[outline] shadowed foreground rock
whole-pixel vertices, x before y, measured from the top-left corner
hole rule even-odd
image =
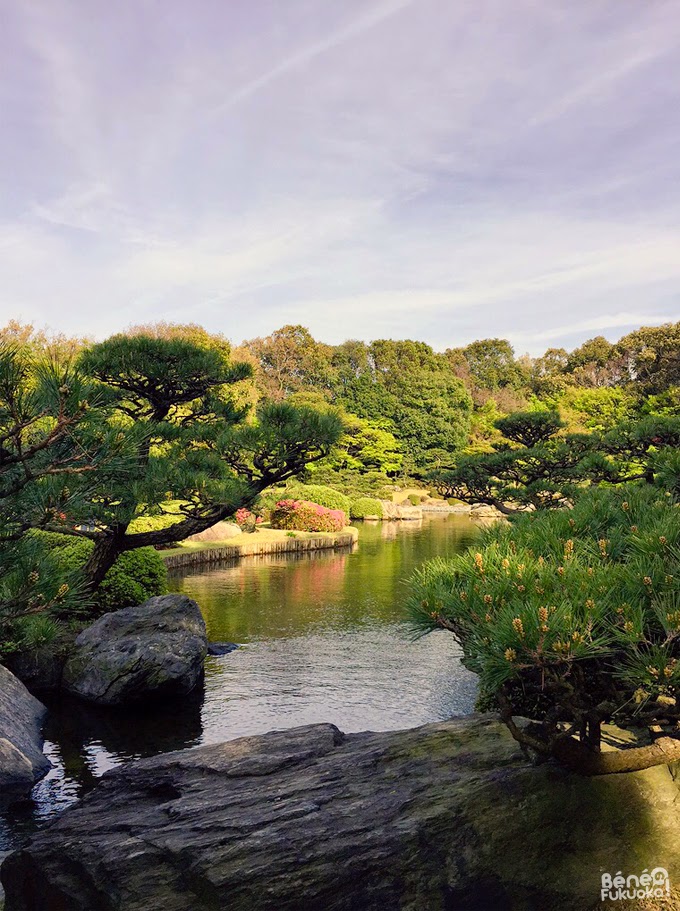
[[[82,632],[76,639],[63,671],[62,685],[65,690],[86,700],[103,705],[120,705],[185,694],[191,691],[202,677],[204,660],[207,653],[207,639],[205,623],[197,603],[184,595],[172,594],[152,598],[140,605],[119,610],[106,614]]]
[[[585,911],[610,907],[600,902],[600,874],[638,874],[663,865],[674,883],[680,882],[677,812],[678,789],[666,766],[628,775],[583,779],[553,766],[529,767],[503,726],[488,716],[455,720],[403,732],[344,735],[331,725],[315,725],[167,755],[131,764],[106,776],[94,792],[5,862],[1,872],[7,895],[6,911],[215,911],[454,911]]]
[[[24,795],[50,770],[51,764],[42,751],[43,738],[41,728],[47,710],[8,669],[0,665],[0,799]]]

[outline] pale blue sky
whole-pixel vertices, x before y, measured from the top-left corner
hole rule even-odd
[[[680,5],[671,0],[147,0],[0,0],[0,167],[0,324],[13,317],[67,332],[103,336],[133,323],[160,319],[197,322],[239,341],[292,322],[304,323],[322,341],[385,337],[423,338],[438,349],[489,336],[508,337],[520,353],[576,343],[599,333],[615,339],[637,325],[680,319]]]

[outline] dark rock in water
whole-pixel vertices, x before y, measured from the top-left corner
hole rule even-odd
[[[240,647],[238,644],[227,642],[222,643],[208,643],[208,655],[213,656],[220,656],[228,654]]]
[[[41,727],[47,710],[8,669],[0,665],[0,800],[25,795],[51,769],[51,764],[42,751],[43,741]]]
[[[207,652],[207,639],[205,623],[196,602],[183,595],[173,594],[151,598],[143,604],[106,614],[79,635],[65,665],[62,681],[63,689],[84,699],[103,705],[120,705],[186,694],[194,688],[202,676],[204,659]]]
[[[638,875],[662,866],[670,872],[671,884],[680,878],[680,840],[677,823],[678,787],[666,766],[631,774],[585,779],[549,764],[535,768],[527,763],[505,728],[491,716],[475,716],[401,732],[344,734],[331,724],[319,724],[141,760],[108,774],[91,794],[3,862],[1,877],[6,891],[6,911],[215,911],[548,911],[592,911],[603,907],[600,897],[602,873]]]

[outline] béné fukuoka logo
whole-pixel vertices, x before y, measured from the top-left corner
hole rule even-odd
[[[601,901],[613,901],[627,899],[660,898],[670,895],[670,881],[668,872],[665,868],[657,867],[650,872],[646,869],[639,875],[630,875],[625,878],[620,870],[613,876],[607,872],[601,875]]]

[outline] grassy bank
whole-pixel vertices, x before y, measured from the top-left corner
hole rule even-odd
[[[170,550],[164,551],[162,556],[169,568],[218,562],[231,559],[238,559],[245,556],[344,548],[352,546],[358,540],[358,531],[354,528],[348,527],[338,533],[314,533],[298,531],[293,533],[272,529],[259,529],[252,534],[244,534],[226,541],[194,542],[186,542]]]

